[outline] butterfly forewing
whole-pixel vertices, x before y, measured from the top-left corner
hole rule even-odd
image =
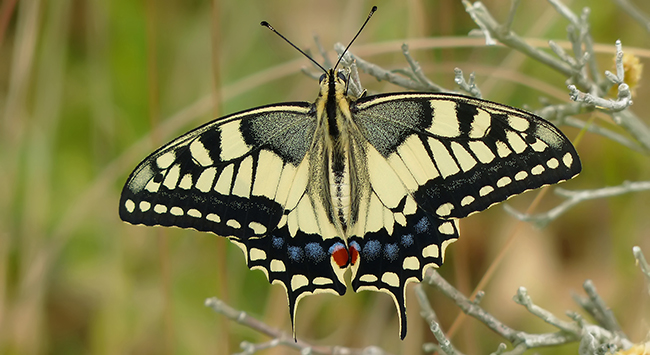
[[[528,190],[570,179],[580,173],[581,165],[576,151],[563,133],[546,121],[530,113],[487,101],[452,94],[405,93],[380,95],[359,100],[356,106],[356,122],[364,136],[382,155],[397,174],[421,208],[442,218],[461,218]]]
[[[188,227],[203,231],[210,231],[222,236],[244,239],[265,234],[268,230],[276,227],[282,215],[287,196],[287,188],[292,185],[300,163],[308,150],[308,143],[314,130],[313,121],[308,114],[309,104],[290,103],[282,105],[264,107],[225,117],[200,127],[176,139],[152,154],[137,167],[128,179],[123,190],[120,202],[120,215],[123,220],[136,224]],[[289,150],[280,141],[293,143]]]

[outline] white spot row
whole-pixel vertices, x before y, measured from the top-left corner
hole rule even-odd
[[[440,216],[446,216],[450,214],[454,206],[450,203],[446,203],[437,208],[436,213]],[[512,181],[511,177],[505,176],[496,181],[496,187],[502,188],[510,184]],[[538,164],[531,169],[530,173],[533,175],[541,175],[546,170],[543,166]],[[494,191],[493,187],[489,185],[485,185],[479,191],[479,195],[482,197],[487,195]],[[515,174],[514,179],[517,181],[525,180],[529,176],[528,172],[522,170]],[[470,195],[466,195],[460,202],[461,206],[467,206],[474,202],[475,198]],[[555,158],[551,158],[545,163],[549,168],[554,169],[558,167],[560,162]],[[566,153],[563,159],[563,161],[568,168],[571,166],[573,159],[570,153]]]
[[[165,153],[156,158],[156,164],[159,168],[163,170],[168,168],[176,160],[176,156],[175,151],[172,150]]]
[[[461,201],[461,206],[467,206],[471,204],[471,203],[475,201],[475,199],[473,196],[467,195],[469,196],[465,196]]]
[[[422,250],[422,256],[425,258],[431,257],[435,258],[439,257],[439,249],[438,245],[434,244],[430,244]]]
[[[309,279],[304,275],[300,274],[292,275],[291,282],[291,286],[292,292],[302,287],[309,285]],[[331,279],[324,277],[315,277],[312,281],[312,285],[326,285],[334,283]]]
[[[492,186],[488,185],[484,186],[479,190],[479,196],[483,197],[494,191],[494,189]]]
[[[400,286],[400,282],[399,277],[396,273],[392,272],[385,272],[382,276],[381,281],[386,284],[392,287],[398,287]]]
[[[571,168],[571,167],[573,163],[573,155],[572,157],[571,153],[568,152],[562,157],[563,162],[567,168]]]
[[[545,170],[545,168],[541,165],[535,165],[531,170],[531,174],[536,175],[541,175]]]
[[[167,205],[157,204],[153,207],[153,211],[159,214],[163,214],[168,212],[176,216],[182,216],[186,214],[191,217],[199,219],[203,216],[199,210],[191,208],[185,213],[181,207],[175,206],[168,209]],[[247,226],[253,230],[255,234],[260,235],[266,233],[267,229],[264,225],[258,222],[252,221]],[[124,204],[125,208],[129,213],[133,213],[135,211],[136,205],[134,201],[130,199],[127,199]],[[138,205],[141,212],[148,212],[151,208],[151,203],[147,201],[141,201]],[[205,218],[211,222],[220,223],[222,219],[215,213],[208,213]],[[227,226],[237,229],[241,228],[241,225],[237,220],[231,219],[226,222]]]
[[[420,263],[418,258],[414,256],[409,256],[404,259],[403,262],[402,268],[406,270],[419,270],[420,268]]]
[[[452,210],[453,210],[454,206],[453,204],[448,202],[441,205],[437,208],[436,213],[439,216],[444,217],[450,215]]]
[[[510,177],[506,176],[505,176],[501,178],[496,182],[497,187],[504,187],[508,185],[512,182],[512,179]]]
[[[448,221],[443,223],[438,227],[438,231],[443,234],[449,235],[453,235],[455,234],[455,230],[452,222]]]
[[[507,120],[510,127],[520,132],[524,132],[528,129],[530,125],[529,121],[522,117],[512,115],[508,115]]]

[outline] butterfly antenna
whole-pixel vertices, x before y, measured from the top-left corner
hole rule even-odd
[[[339,57],[334,68],[335,70],[338,66],[338,65],[347,51],[360,34],[374,13],[377,9],[377,6],[373,6],[365,21],[357,33],[354,37],[349,43],[348,45]]]
[[[266,27],[276,34],[306,57],[312,62],[326,73],[327,73],[327,70],[310,56],[298,47],[277,31],[266,21],[262,21],[260,24],[265,27]]]

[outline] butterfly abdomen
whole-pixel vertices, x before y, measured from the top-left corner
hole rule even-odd
[[[351,201],[351,190],[350,179],[349,162],[346,147],[339,145],[335,146],[330,155],[330,170],[329,174],[330,194],[331,201],[334,208],[335,216],[339,223],[341,224],[342,230],[346,230],[349,221]]]

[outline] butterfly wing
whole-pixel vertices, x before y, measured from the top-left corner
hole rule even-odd
[[[121,219],[133,224],[173,226],[211,232],[228,238],[243,250],[249,268],[262,270],[271,283],[281,283],[287,291],[292,322],[295,316],[295,307],[303,295],[320,292],[345,293],[341,268],[347,266],[347,250],[342,239],[336,235],[322,208],[315,205],[310,191],[310,162],[315,160],[310,151],[315,130],[315,116],[311,103],[286,103],[257,108],[218,119],[183,135],[164,146],[142,161],[129,177],[121,194],[119,211]],[[337,264],[330,256],[344,254],[345,264]]]
[[[353,229],[351,241],[359,245],[360,260],[353,268],[352,286],[355,291],[369,289],[388,293],[393,297],[399,312],[401,338],[406,334],[405,286],[412,281],[421,281],[427,268],[440,266],[444,260],[445,247],[458,238],[457,219],[485,209],[512,196],[534,188],[570,179],[580,173],[581,167],[577,153],[566,137],[550,123],[530,113],[490,102],[452,94],[402,93],[373,96],[360,99],[350,108],[361,137],[356,140],[368,142],[356,154],[365,156],[370,194],[360,202],[358,223]]]

